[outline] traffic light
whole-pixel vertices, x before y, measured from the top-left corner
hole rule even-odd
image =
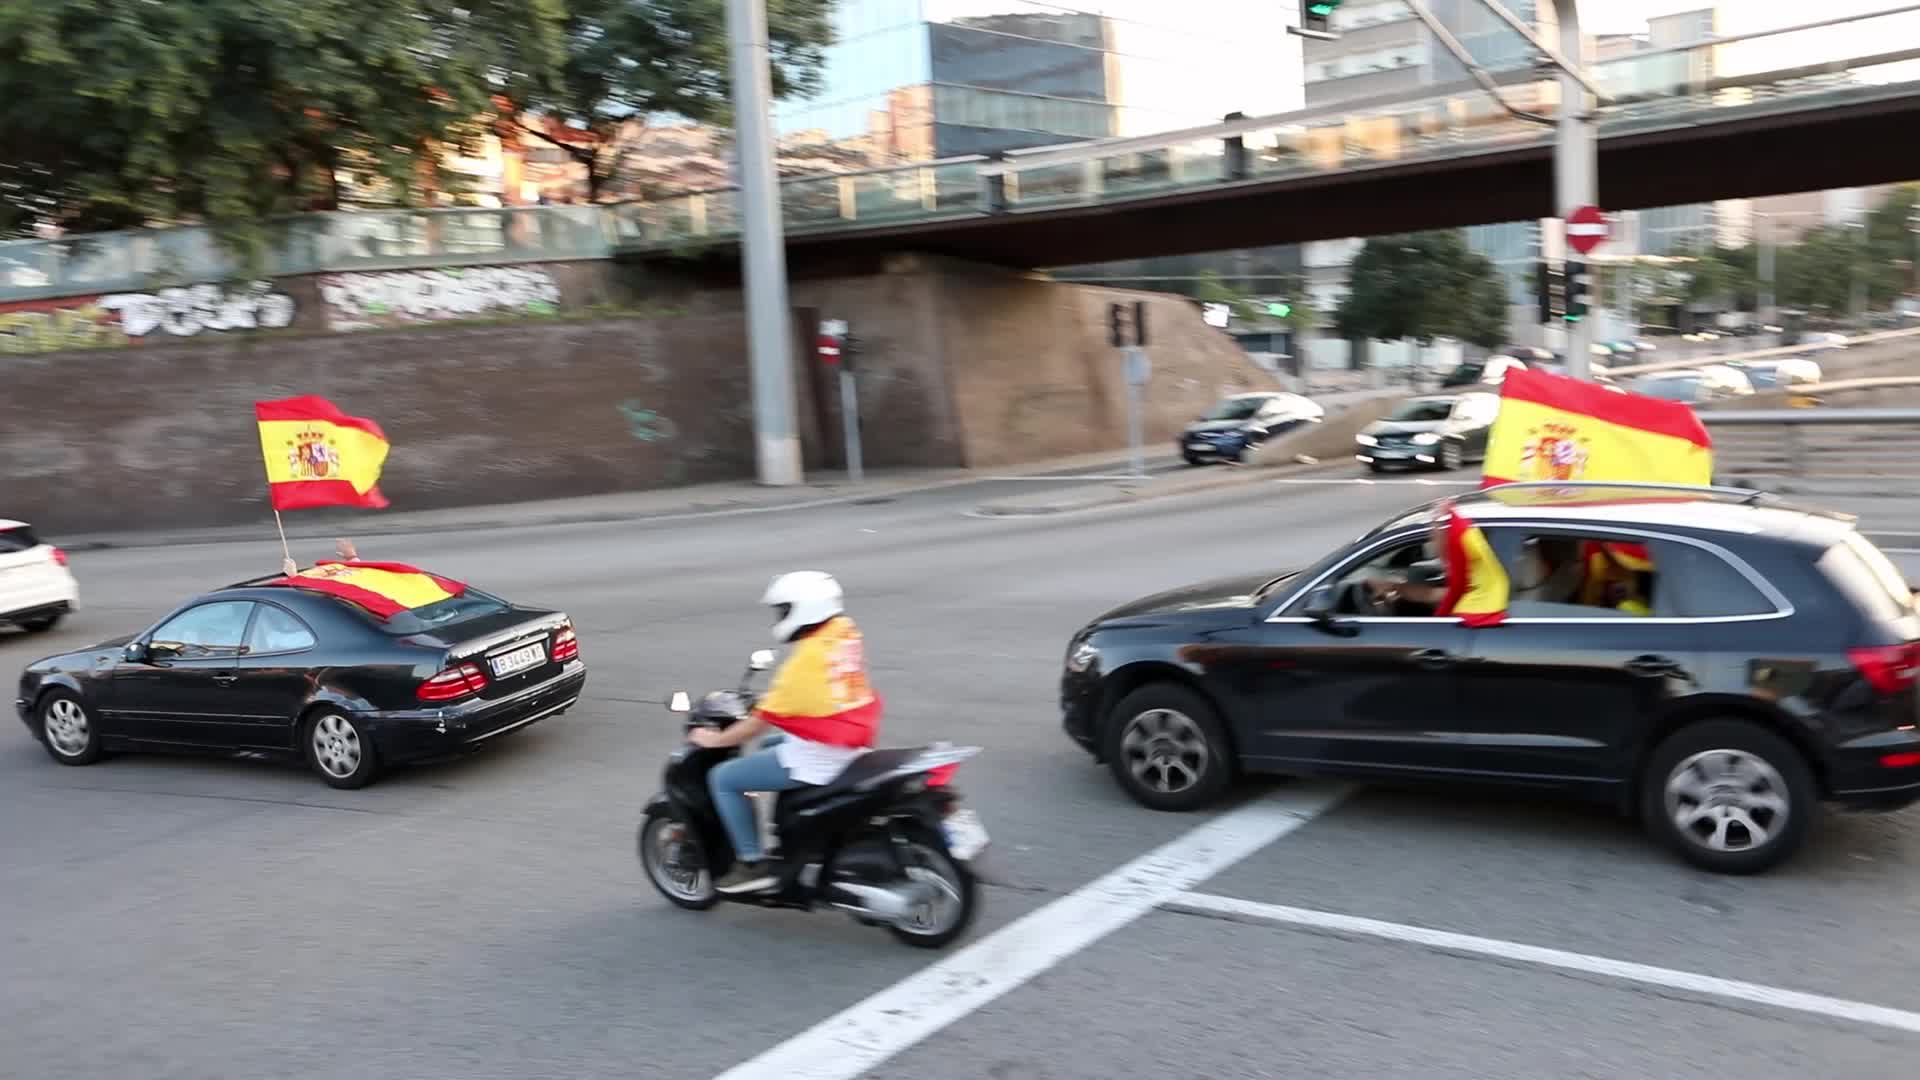
[[[1267,304],[1266,311],[1269,316],[1282,319],[1289,317],[1292,311],[1291,305],[1284,301],[1278,301]]]
[[[1587,264],[1576,261],[1566,263],[1566,277],[1568,293],[1564,319],[1568,323],[1580,322],[1588,312],[1592,297],[1593,276]]]
[[[1340,0],[1301,0],[1301,28],[1310,33],[1332,35],[1330,20],[1333,13],[1339,6]]]
[[[1110,343],[1112,347],[1121,348],[1126,347],[1128,335],[1127,319],[1124,304],[1113,303],[1109,305]]]
[[[1147,340],[1145,305],[1143,301],[1137,301],[1131,304],[1111,303],[1109,307],[1110,342],[1113,347],[1146,346]]]
[[[1543,324],[1558,322],[1565,318],[1569,310],[1568,276],[1565,269],[1559,264],[1543,260],[1536,266],[1537,296],[1539,307],[1539,322]]]

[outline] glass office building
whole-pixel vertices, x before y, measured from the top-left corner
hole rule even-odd
[[[834,13],[837,41],[828,49],[822,88],[813,96],[781,102],[775,108],[775,129],[786,144],[813,142],[860,146],[875,164],[978,154],[1106,137],[1149,133],[1215,122],[1232,110],[1258,116],[1302,105],[1299,40],[1286,33],[1288,5],[1270,0],[1058,0],[841,0]]]

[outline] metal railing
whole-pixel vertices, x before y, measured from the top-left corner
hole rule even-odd
[[[1470,82],[1423,91],[1155,134],[853,172],[788,179],[779,189],[786,232],[804,234],[1124,201],[1184,190],[1486,153],[1546,142],[1551,130],[1513,117]],[[611,205],[322,213],[280,220],[264,272],[271,275],[431,266],[605,258],[621,250],[656,252],[730,241],[738,236],[736,191],[724,189]],[[1920,42],[1920,3],[1869,14],[1619,57],[1594,65],[1592,74],[1614,103],[1600,110],[1599,136],[1686,127],[1721,119],[1912,95],[1920,81],[1920,47],[1747,74],[1722,75],[1721,52],[1760,39],[1787,39],[1804,57],[1825,29],[1878,21],[1876,40]],[[232,277],[240,268],[205,228],[183,227],[0,243],[0,301],[116,292]],[[1497,73],[1496,81],[1519,90],[1530,109],[1550,115],[1557,106],[1556,84],[1529,69]]]

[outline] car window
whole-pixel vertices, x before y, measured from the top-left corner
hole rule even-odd
[[[39,545],[39,540],[30,528],[25,526],[7,528],[0,528],[0,555],[30,550]]]
[[[506,601],[469,586],[459,595],[421,607],[399,612],[383,620],[376,620],[362,609],[352,608],[362,616],[385,633],[400,636],[445,630],[471,620],[500,614],[512,608]]]
[[[1438,573],[1430,533],[1404,538],[1349,564],[1321,584],[1332,588],[1333,613],[1354,616],[1432,617],[1444,592],[1443,587],[1422,583],[1418,578],[1418,568],[1423,565]],[[1388,610],[1368,603],[1369,592],[1383,592],[1387,589],[1400,595]],[[1286,615],[1304,615],[1318,588],[1289,605]]]
[[[1244,420],[1253,416],[1263,405],[1265,399],[1255,398],[1229,398],[1218,403],[1201,418],[1206,421],[1225,421]]]
[[[1434,422],[1447,420],[1454,406],[1454,399],[1446,398],[1437,399],[1418,399],[1403,403],[1385,418],[1390,421],[1405,422]]]
[[[1687,544],[1662,541],[1653,545],[1656,561],[1672,586],[1673,614],[1684,617],[1719,618],[1771,614],[1779,610],[1776,604],[1742,572],[1716,553]]]
[[[1890,620],[1913,614],[1914,608],[1912,593],[1898,570],[1884,554],[1857,533],[1849,533],[1845,541],[1830,548],[1818,561],[1820,571],[1865,614],[1876,620]]]
[[[247,650],[250,654],[282,653],[304,650],[316,644],[316,638],[304,623],[291,613],[271,604],[260,604],[246,640]]]
[[[1667,576],[1661,546],[1619,535],[1585,535],[1575,532],[1513,526],[1486,528],[1488,541],[1508,575],[1510,592],[1508,611],[1509,618],[1635,618],[1674,613],[1661,585]]]
[[[149,640],[152,645],[171,647],[184,658],[238,655],[254,603],[247,601],[225,601],[199,605],[172,618],[155,630]]]

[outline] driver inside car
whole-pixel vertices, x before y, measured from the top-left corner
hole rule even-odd
[[[874,744],[882,704],[868,682],[861,632],[844,612],[842,588],[832,576],[818,571],[798,571],[775,578],[762,598],[775,611],[774,638],[795,644],[751,715],[722,731],[696,727],[687,737],[698,746],[712,749],[739,746],[772,727],[780,732],[764,741],[760,750],[731,759],[708,772],[708,786],[736,857],[732,868],[714,884],[718,892],[735,895],[767,890],[777,879],[761,846],[749,792],[775,792],[831,783],[857,758]]]

